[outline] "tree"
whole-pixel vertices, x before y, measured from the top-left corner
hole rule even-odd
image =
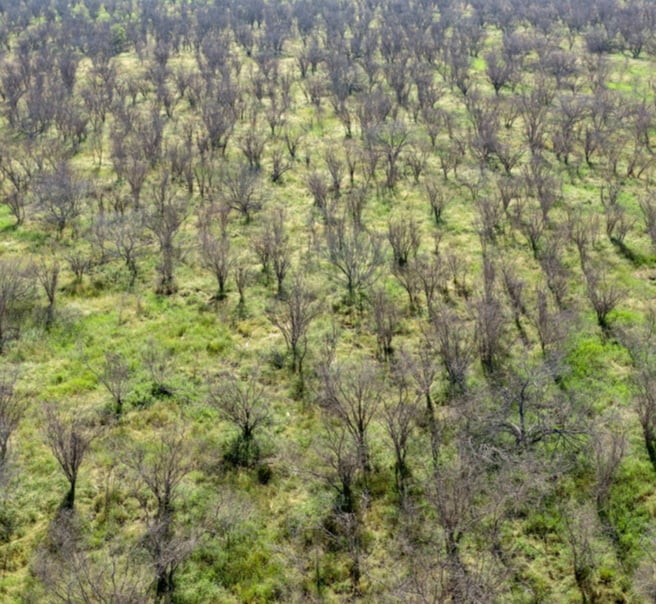
[[[472,361],[474,342],[470,331],[463,320],[453,311],[444,306],[433,311],[431,318],[432,335],[435,349],[439,352],[449,385],[450,390],[452,394],[461,394],[465,392],[467,383],[467,374]]]
[[[386,177],[385,184],[386,188],[393,189],[399,179],[398,162],[401,153],[408,143],[409,133],[407,127],[403,121],[396,120],[392,122],[385,122],[377,126],[373,129],[367,132],[367,137],[370,145],[379,150],[385,161],[385,173]]]
[[[382,262],[379,238],[375,234],[360,230],[342,219],[332,225],[328,225],[325,232],[327,245],[326,256],[335,270],[332,274],[334,279],[346,286],[347,294],[347,304],[352,305],[373,280]]]
[[[88,185],[77,176],[66,162],[59,162],[52,171],[42,173],[37,177],[33,187],[33,192],[35,196],[36,204],[42,214],[45,223],[55,228],[57,239],[61,238],[66,227],[72,225],[79,216],[82,210],[82,203],[88,191]]]
[[[56,297],[59,280],[60,265],[56,257],[50,262],[43,256],[35,268],[37,278],[46,295],[48,304],[46,308],[45,325],[47,331],[53,323]]]
[[[322,386],[321,403],[327,413],[343,425],[353,441],[357,451],[359,465],[365,477],[371,470],[369,439],[368,435],[371,422],[376,416],[383,400],[383,379],[378,367],[371,360],[356,364],[352,362],[331,363],[320,368],[320,377]]]
[[[186,218],[188,208],[186,199],[179,196],[172,188],[168,175],[164,175],[152,189],[153,205],[147,214],[145,220],[147,228],[151,230],[157,239],[161,256],[161,261],[157,268],[159,276],[156,292],[164,295],[171,295],[177,291],[177,286],[174,275],[174,267],[178,252],[175,242],[178,233]]]
[[[542,447],[546,455],[553,455],[558,447],[565,452],[579,450],[590,430],[587,424],[585,402],[578,395],[560,388],[556,385],[554,370],[547,364],[535,365],[525,362],[511,368],[491,386],[493,408],[490,416],[484,422],[487,435],[483,438],[494,453],[502,456],[509,451],[521,456]]]
[[[395,461],[394,465],[395,479],[395,484],[401,506],[404,506],[407,495],[408,482],[411,476],[411,472],[407,459],[411,441],[419,414],[418,397],[412,390],[408,381],[408,376],[395,374],[396,396],[391,402],[383,406],[382,413],[387,434],[393,446]]]
[[[514,66],[511,62],[504,61],[500,52],[496,51],[492,51],[485,54],[486,70],[486,74],[494,89],[496,95],[498,96],[501,88],[513,84]]]
[[[4,365],[0,370],[0,482],[9,461],[9,442],[25,413],[27,405],[25,398],[16,391],[16,384],[18,377],[18,372],[14,369]]]
[[[404,218],[391,219],[388,223],[387,237],[392,249],[394,264],[400,268],[408,264],[409,261],[417,257],[421,239],[421,232],[417,223],[412,218],[402,217]]]
[[[49,544],[38,551],[32,569],[47,591],[47,596],[50,601],[66,604],[73,602],[82,602],[147,604],[152,601],[149,587],[150,579],[136,549],[122,546],[117,538],[110,540],[108,545],[99,551],[88,549],[80,533],[80,527],[74,525],[73,518],[66,518],[60,513],[57,519],[50,528]]]
[[[252,170],[246,165],[242,165],[236,168],[226,170],[221,177],[221,195],[224,201],[233,209],[241,214],[247,224],[251,222],[253,213],[261,209],[262,205],[262,196],[260,190],[260,179],[258,173]]]
[[[357,502],[355,489],[358,472],[361,468],[357,447],[343,425],[336,427],[326,423],[323,436],[321,440],[321,455],[325,460],[325,469],[321,474],[324,481],[336,492],[337,498],[335,507],[339,513],[354,513],[357,508]]]
[[[284,296],[283,283],[286,275],[291,265],[291,260],[289,246],[289,238],[286,226],[286,213],[283,207],[276,207],[271,214],[268,229],[270,236],[269,255],[270,259],[276,279],[277,287],[277,296],[280,300]]]
[[[590,264],[586,268],[585,274],[587,285],[587,295],[593,307],[599,327],[606,332],[610,329],[609,315],[616,307],[625,296],[624,292],[619,286],[608,281],[607,277],[600,272],[597,268]]]
[[[131,389],[132,372],[125,357],[120,353],[105,351],[104,358],[104,362],[100,371],[91,370],[97,378],[105,387],[112,397],[114,402],[114,411],[116,418],[120,418],[123,412],[123,408],[125,400]]]
[[[288,350],[292,356],[292,371],[298,374],[300,379],[303,380],[303,362],[307,352],[307,333],[310,325],[322,311],[322,305],[317,299],[316,295],[308,286],[302,274],[298,271],[293,277],[289,290],[276,307],[270,310],[268,314],[271,321],[280,331],[283,336]]]
[[[399,313],[396,305],[394,301],[384,289],[377,288],[372,291],[370,297],[370,301],[373,318],[373,328],[376,335],[379,360],[390,360],[394,351],[392,344],[392,340],[398,327]]]
[[[122,259],[130,275],[129,287],[133,287],[139,273],[139,260],[144,253],[149,241],[144,231],[146,218],[142,212],[132,211],[112,217],[106,222],[107,234],[114,252],[118,257]],[[104,217],[99,217],[98,221],[103,221]]]
[[[18,338],[21,325],[32,301],[33,293],[32,271],[20,260],[13,258],[0,258],[0,353],[2,353],[8,341]]]
[[[230,240],[229,235],[224,225],[221,225],[219,234],[215,234],[212,230],[212,225],[213,215],[215,210],[211,209],[201,217],[199,231],[201,262],[205,268],[211,271],[217,282],[218,289],[214,297],[217,300],[224,300],[226,285],[232,265],[230,249]]]
[[[230,449],[226,455],[226,460],[236,466],[251,466],[258,461],[260,454],[260,448],[256,438],[256,432],[270,421],[269,407],[265,390],[254,374],[249,375],[247,380],[241,380],[231,374],[224,374],[213,379],[210,383],[208,402],[219,414],[221,418],[239,429],[239,433],[231,444]]]
[[[127,463],[155,503],[154,513],[147,516],[145,533],[142,542],[152,561],[155,578],[155,601],[170,601],[175,588],[175,575],[179,566],[190,554],[196,546],[198,539],[183,532],[176,527],[175,516],[175,506],[181,481],[194,469],[185,431],[177,425],[161,432],[153,445],[142,445],[135,448],[127,458]],[[149,498],[139,498],[145,510],[149,510]]]
[[[79,470],[92,442],[96,435],[82,419],[78,418],[71,420],[64,418],[59,410],[52,404],[47,404],[44,409],[45,422],[44,435],[46,441],[62,470],[69,484],[69,489],[62,504],[62,509],[74,510],[76,487],[78,479]]]
[[[642,431],[645,448],[652,466],[656,469],[656,374],[649,362],[652,352],[648,349],[639,356],[634,352],[634,358],[638,363],[632,376],[635,401],[635,406]]]

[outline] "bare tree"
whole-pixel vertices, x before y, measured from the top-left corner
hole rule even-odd
[[[18,377],[18,372],[14,369],[4,365],[0,370],[0,476],[2,476],[9,460],[9,442],[24,415],[27,405],[25,398],[16,391],[16,384]]]
[[[320,442],[321,457],[325,462],[325,467],[318,472],[321,477],[337,494],[336,509],[343,513],[354,513],[357,508],[357,501],[356,484],[361,467],[357,448],[344,425],[336,427],[326,422],[323,437]]]
[[[36,265],[35,269],[37,278],[46,295],[47,301],[45,324],[46,329],[49,329],[53,322],[56,297],[59,280],[60,265],[56,257],[51,261],[46,260],[43,256]]]
[[[616,416],[608,419],[608,425],[596,430],[593,437],[592,448],[594,459],[595,478],[594,497],[598,516],[607,531],[612,535],[614,530],[609,515],[609,506],[612,488],[617,481],[619,469],[626,454],[627,446],[626,434]]]
[[[381,360],[389,360],[394,352],[392,341],[398,326],[399,314],[397,307],[393,299],[384,289],[377,288],[372,291],[370,298],[373,320],[373,326],[377,341],[378,355]]]
[[[639,367],[634,372],[632,381],[634,385],[636,408],[641,427],[646,450],[653,467],[656,468],[656,376],[650,366],[642,362]]]
[[[598,564],[594,543],[595,536],[597,532],[597,523],[592,511],[582,507],[576,507],[572,505],[564,511],[564,523],[566,531],[566,539],[570,548],[572,569],[577,586],[581,595],[582,602],[594,602],[599,598],[594,585],[594,572]]]
[[[443,216],[444,210],[448,202],[448,198],[445,194],[443,187],[436,181],[428,178],[424,183],[424,187],[434,221],[437,226],[441,225],[443,221]]]
[[[87,193],[88,185],[75,174],[67,163],[59,163],[52,172],[44,172],[37,178],[33,188],[37,206],[40,210],[46,224],[55,227],[57,238],[61,238],[66,227],[72,225],[79,216],[82,210],[82,203]]]
[[[332,275],[336,280],[344,284],[347,290],[347,302],[351,304],[355,303],[364,290],[373,280],[382,260],[379,239],[375,234],[359,230],[342,219],[335,224],[326,228],[327,258],[336,270]]]
[[[78,479],[79,470],[91,444],[96,435],[80,418],[70,420],[64,418],[59,410],[52,404],[47,404],[44,409],[45,420],[44,435],[45,440],[60,466],[69,484],[69,489],[62,504],[63,509],[74,510],[76,487]]]
[[[232,266],[230,238],[224,224],[220,225],[219,233],[214,233],[212,227],[213,215],[215,211],[210,209],[200,218],[199,231],[201,262],[205,268],[211,271],[217,282],[218,289],[214,297],[217,300],[223,300],[225,296],[226,285]]]
[[[452,310],[443,307],[434,310],[431,319],[431,323],[435,349],[439,352],[452,394],[465,393],[468,371],[473,359],[474,343],[471,332],[463,320]]]
[[[395,459],[394,469],[395,473],[395,483],[401,506],[403,507],[407,496],[408,482],[411,476],[411,472],[407,459],[411,441],[419,414],[418,398],[410,387],[406,375],[395,375],[396,396],[391,402],[383,406],[382,413],[387,434],[393,446]]]
[[[585,276],[587,283],[587,292],[588,298],[593,307],[599,327],[606,331],[610,330],[609,315],[616,307],[625,296],[625,294],[619,286],[608,281],[607,277],[590,264],[586,268]]]
[[[159,275],[157,287],[157,293],[168,295],[175,293],[177,289],[174,275],[175,261],[179,253],[175,243],[179,231],[187,216],[187,200],[181,197],[173,190],[168,175],[164,175],[152,189],[153,201],[153,206],[148,213],[145,220],[147,228],[151,230],[157,239],[161,256],[161,261],[157,268]]]
[[[491,393],[494,403],[494,409],[487,421],[487,441],[491,449],[503,455],[503,451],[512,451],[518,454],[549,444],[555,444],[566,450],[579,450],[588,432],[585,415],[586,411],[584,402],[573,394],[559,389],[555,384],[553,371],[548,365],[534,366],[526,362],[508,370],[492,387]],[[552,454],[556,449],[549,449]]]
[[[411,260],[417,257],[421,239],[421,232],[417,223],[410,217],[399,217],[388,222],[388,230],[387,235],[393,254],[393,260],[396,266],[401,267],[405,266]]]
[[[293,277],[289,290],[277,306],[269,312],[269,317],[273,324],[279,329],[283,336],[288,349],[292,356],[292,369],[303,380],[303,362],[307,352],[307,334],[310,324],[318,316],[322,309],[321,303],[317,300],[316,294],[308,287],[301,272],[297,272]]]
[[[246,223],[250,223],[253,213],[262,208],[262,197],[260,189],[260,184],[259,175],[246,165],[242,165],[236,168],[226,170],[221,177],[221,195],[223,200],[233,209],[242,215]]]
[[[154,395],[168,397],[175,393],[171,383],[171,378],[175,371],[174,366],[175,359],[174,359],[172,350],[163,348],[160,344],[150,337],[145,343],[140,355],[141,361],[148,372],[151,382],[151,390]]]
[[[22,262],[14,258],[0,259],[0,354],[9,341],[18,337],[21,325],[27,311],[31,304],[34,290],[31,270]]]
[[[121,417],[126,397],[131,390],[132,372],[126,359],[121,353],[106,351],[104,355],[104,362],[102,366],[99,370],[95,370],[89,366],[90,369],[111,395],[114,403],[114,413],[117,418]]]
[[[284,207],[276,207],[271,213],[268,228],[270,235],[270,258],[277,285],[277,296],[279,299],[284,297],[283,283],[286,275],[291,265],[291,256],[289,246],[289,237],[286,225],[286,213]]]
[[[231,444],[231,448],[226,456],[227,461],[237,466],[250,466],[258,461],[260,454],[260,448],[256,438],[256,431],[269,422],[270,415],[267,397],[264,387],[258,382],[256,375],[249,375],[247,380],[242,380],[229,373],[211,381],[208,401],[218,412],[220,417],[239,429],[239,433]]]
[[[385,183],[386,188],[391,189],[395,186],[399,178],[398,162],[401,153],[408,143],[409,134],[407,127],[404,122],[396,120],[396,121],[383,123],[368,132],[369,144],[381,153],[385,161],[385,174],[386,178]]]
[[[372,362],[367,361],[357,364],[344,362],[326,365],[321,368],[320,377],[322,385],[321,401],[324,408],[344,426],[356,446],[359,466],[365,476],[371,471],[370,453],[368,433],[372,421],[377,414],[383,398],[383,381],[379,368]]]
[[[185,432],[182,428],[175,426],[160,433],[154,445],[142,445],[133,449],[126,461],[150,497],[143,497],[140,493],[136,493],[145,509],[149,509],[149,499],[153,499],[155,504],[154,514],[147,516],[146,529],[142,542],[152,561],[155,578],[155,600],[159,602],[163,600],[169,601],[175,589],[175,573],[182,562],[190,555],[197,543],[197,539],[178,529],[175,520],[175,505],[179,495],[180,484],[194,467]]]
[[[44,547],[38,552],[32,568],[35,575],[46,588],[49,600],[66,604],[77,602],[88,604],[93,602],[112,604],[128,603],[135,604],[147,604],[153,600],[150,594],[150,578],[135,549],[118,544],[118,539],[111,540],[108,546],[96,551],[87,549],[78,534],[80,529],[71,527],[71,519],[64,520],[61,512],[50,530],[49,547]]]

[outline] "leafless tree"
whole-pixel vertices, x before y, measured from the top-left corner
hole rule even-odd
[[[203,213],[200,219],[199,231],[201,262],[205,268],[211,271],[217,282],[218,289],[214,297],[217,300],[224,300],[226,293],[226,285],[232,266],[230,237],[224,225],[220,225],[219,232],[215,233],[212,227],[215,210],[211,208]]]
[[[434,309],[431,318],[432,336],[435,348],[439,353],[452,394],[464,393],[466,389],[468,371],[473,359],[474,341],[470,330],[462,318],[453,311],[445,307]]]
[[[557,444],[564,450],[580,450],[589,431],[585,416],[586,412],[585,403],[575,395],[560,389],[555,385],[553,369],[546,365],[533,366],[526,362],[509,370],[506,376],[492,386],[492,395],[496,404],[496,410],[489,419],[490,446],[497,447],[499,451],[510,450],[520,454],[550,442]]]
[[[76,487],[78,479],[79,470],[83,461],[96,434],[82,419],[65,419],[61,413],[53,404],[45,405],[44,412],[45,423],[44,432],[44,438],[61,468],[69,484],[69,489],[62,504],[63,509],[74,510]]]
[[[413,435],[419,415],[418,398],[408,382],[408,376],[395,374],[394,378],[396,390],[396,397],[383,407],[382,413],[387,434],[393,446],[395,459],[394,469],[395,473],[395,484],[402,508],[407,496],[408,482],[411,476],[411,472],[407,459]]]
[[[605,529],[611,533],[615,530],[612,526],[609,516],[609,502],[611,495],[611,490],[617,480],[620,467],[626,454],[627,446],[626,432],[621,428],[621,423],[617,417],[611,417],[606,423],[607,425],[597,429],[593,435],[592,448],[594,459],[595,480],[594,491],[595,502],[598,515]]]
[[[345,285],[347,292],[347,300],[349,304],[355,303],[364,290],[372,281],[382,261],[379,239],[375,234],[359,230],[353,225],[349,224],[344,220],[340,220],[335,224],[329,226],[326,230],[327,258],[335,270],[332,274],[337,281]]]
[[[256,172],[252,170],[246,165],[242,165],[236,168],[225,170],[221,177],[221,197],[230,207],[242,215],[246,224],[251,222],[253,214],[262,207],[262,199],[259,176]]]
[[[283,336],[288,349],[292,356],[292,370],[302,378],[303,374],[303,362],[307,352],[307,333],[311,323],[316,319],[322,309],[322,305],[318,300],[316,294],[310,289],[301,273],[297,272],[293,277],[289,290],[276,307],[269,312],[270,321],[279,329]]]
[[[148,229],[152,231],[158,242],[161,257],[161,261],[157,268],[159,275],[157,290],[160,294],[169,295],[178,291],[174,275],[175,262],[179,252],[176,245],[176,238],[186,218],[187,212],[187,200],[176,193],[170,181],[168,175],[164,175],[152,189],[153,205],[146,215],[145,222]]]
[[[585,274],[587,285],[587,292],[588,298],[593,307],[599,327],[606,332],[610,329],[609,315],[617,306],[625,296],[624,292],[618,285],[611,282],[608,279],[599,269],[590,264],[586,268]]]
[[[253,123],[247,134],[242,137],[240,141],[239,148],[247,159],[249,169],[253,171],[259,171],[261,166],[261,159],[266,142],[266,138],[256,131],[256,124]]]
[[[389,360],[394,352],[392,341],[397,329],[399,318],[399,313],[396,305],[393,299],[384,289],[376,288],[371,293],[370,300],[373,322],[373,326],[377,341],[378,355],[381,360]]]
[[[442,186],[432,179],[428,179],[424,181],[424,187],[434,221],[437,226],[441,225],[443,221],[443,216],[444,210],[449,200],[448,199]]]
[[[239,429],[239,434],[233,442],[226,458],[232,464],[238,466],[249,466],[258,461],[260,451],[255,432],[270,421],[270,414],[267,396],[265,389],[259,382],[256,375],[249,375],[246,380],[242,380],[229,373],[211,381],[208,402],[219,414],[223,419]]]
[[[47,299],[47,303],[45,319],[45,326],[48,330],[53,323],[55,306],[59,277],[60,265],[55,255],[53,260],[49,261],[43,256],[35,267],[36,275],[39,282],[43,289]]]
[[[402,151],[407,145],[409,141],[409,133],[407,127],[404,122],[396,120],[392,122],[385,122],[366,133],[369,140],[369,144],[382,155],[385,161],[385,184],[386,188],[390,189],[394,188],[399,178],[398,162]]]
[[[598,595],[594,585],[594,573],[598,563],[594,543],[595,536],[598,530],[597,523],[592,511],[583,507],[575,507],[571,505],[564,512],[564,522],[567,540],[570,550],[573,575],[583,602],[593,602],[597,600]]]
[[[125,400],[131,389],[132,385],[132,371],[125,357],[120,353],[106,351],[104,355],[104,361],[102,366],[98,371],[90,367],[90,369],[111,395],[114,403],[114,413],[117,418],[122,416]]]
[[[150,337],[146,341],[140,353],[140,358],[150,377],[152,393],[157,396],[171,396],[174,392],[173,388],[171,384],[171,379],[175,371],[174,365],[175,361],[173,353],[170,349],[166,349],[159,343]]]
[[[367,361],[357,364],[353,363],[336,363],[322,366],[320,376],[322,386],[321,401],[323,407],[345,427],[356,447],[360,467],[365,477],[371,470],[369,438],[368,433],[372,421],[376,416],[381,405],[383,397],[383,381],[379,368],[372,362]]]
[[[486,75],[493,87],[496,95],[499,95],[500,90],[505,87],[513,84],[514,66],[512,62],[506,62],[498,51],[491,51],[485,55],[486,67]]]
[[[280,300],[284,295],[283,283],[291,264],[291,256],[289,246],[289,237],[286,224],[286,213],[283,207],[277,207],[272,210],[268,227],[270,234],[270,258],[277,285],[277,296]]]
[[[106,546],[98,549],[92,549],[86,542],[79,522],[74,513],[67,511],[60,511],[48,530],[47,538],[37,552],[31,570],[47,591],[49,601],[65,604],[76,602],[87,604],[96,603],[118,604],[128,602],[136,604],[146,604],[152,600],[150,593],[150,579],[136,548],[122,544],[115,538],[108,538]]]
[[[9,461],[9,443],[13,433],[15,432],[26,411],[27,403],[25,399],[16,389],[16,384],[18,377],[18,371],[8,366],[3,366],[0,370],[0,482],[1,482]]]
[[[656,376],[650,366],[642,361],[635,371],[632,379],[635,392],[636,409],[642,430],[645,447],[652,465],[656,469]]]
[[[32,274],[28,266],[15,258],[0,259],[0,354],[9,341],[18,337],[21,325],[27,311],[31,304],[34,290]]]
[[[82,211],[82,204],[88,190],[88,186],[70,167],[67,163],[59,163],[53,171],[42,173],[36,180],[33,189],[37,206],[41,211],[45,223],[54,227],[58,238],[61,238],[66,227],[71,226],[78,217]]]
[[[135,447],[125,461],[145,490],[147,497],[138,491],[134,493],[147,511],[150,507],[150,500],[154,500],[155,507],[153,515],[148,515],[146,522],[146,530],[142,540],[143,546],[150,556],[154,570],[155,598],[158,602],[164,600],[169,601],[175,589],[175,574],[180,564],[190,555],[197,543],[197,539],[185,534],[175,524],[175,505],[179,495],[180,484],[194,467],[185,431],[181,428],[175,427],[161,431],[154,445],[142,445]]]
[[[110,244],[113,248],[113,253],[123,260],[130,275],[129,286],[133,286],[139,273],[139,260],[146,250],[149,240],[144,231],[144,225],[145,217],[141,212],[130,211],[120,215],[116,215],[106,223]]]
[[[392,248],[393,260],[397,267],[402,267],[408,264],[409,261],[416,258],[419,248],[421,240],[421,233],[418,224],[411,218],[399,217],[388,222],[387,238]]]

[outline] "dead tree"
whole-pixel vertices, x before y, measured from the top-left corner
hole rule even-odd
[[[288,350],[292,357],[292,370],[303,380],[303,364],[307,351],[307,333],[311,323],[320,314],[322,307],[315,294],[307,285],[301,273],[296,273],[293,278],[291,287],[284,297],[277,306],[269,311],[269,317],[272,322],[280,331],[283,336]]]
[[[176,239],[179,231],[186,218],[188,208],[186,199],[179,196],[172,188],[168,175],[164,175],[153,188],[153,206],[147,214],[145,222],[148,229],[152,231],[158,241],[161,260],[157,267],[159,277],[156,292],[165,295],[171,295],[177,291],[177,286],[174,274],[175,262],[179,254],[176,244]]]
[[[56,257],[51,261],[47,261],[44,256],[36,266],[36,276],[46,295],[47,301],[45,320],[46,331],[51,327],[54,317],[54,313],[59,277],[60,266]]]
[[[379,240],[375,234],[360,230],[343,220],[339,220],[336,224],[329,226],[326,230],[327,258],[335,270],[331,273],[334,278],[345,286],[347,291],[347,303],[352,306],[362,294],[364,290],[373,280],[382,262],[382,257]]]
[[[151,510],[150,500],[154,501],[154,513],[147,515],[145,533],[142,539],[143,546],[151,558],[154,571],[155,601],[169,601],[175,589],[175,575],[179,566],[190,554],[196,546],[197,539],[178,530],[175,520],[175,505],[179,495],[179,487],[185,477],[193,470],[194,466],[188,445],[187,437],[183,429],[174,426],[174,430],[162,431],[154,445],[142,445],[131,451],[126,463],[144,488],[147,496],[135,493],[146,510]]]
[[[25,413],[27,405],[25,398],[18,393],[16,389],[16,384],[18,377],[18,372],[12,368],[5,366],[0,369],[0,481],[9,460],[9,442]]]
[[[23,320],[32,303],[33,293],[33,277],[30,268],[18,259],[12,258],[0,259],[0,354],[10,340],[18,338]]]
[[[381,405],[383,396],[383,381],[378,367],[371,361],[361,363],[345,363],[331,364],[321,368],[320,377],[322,385],[321,403],[327,413],[339,421],[345,428],[356,446],[360,468],[365,476],[371,471],[369,439],[369,429],[372,421],[376,416]]]
[[[233,375],[227,374],[212,380],[210,386],[208,402],[219,414],[221,418],[240,430],[237,437],[233,440],[225,457],[228,462],[235,466],[252,466],[259,460],[260,448],[256,436],[259,429],[270,421],[270,412],[265,389],[258,381],[256,375],[250,375],[247,380],[241,380]]]
[[[91,369],[94,374],[112,396],[114,404],[114,413],[116,418],[120,418],[123,412],[125,400],[131,389],[132,372],[125,357],[120,353],[114,353],[106,350],[104,362],[101,369],[98,371]]]
[[[62,503],[62,508],[69,510],[74,509],[77,482],[80,467],[95,436],[94,432],[79,418],[71,420],[64,419],[54,405],[50,404],[44,408],[45,422],[44,436],[46,441],[62,470],[69,484],[69,489]]]

